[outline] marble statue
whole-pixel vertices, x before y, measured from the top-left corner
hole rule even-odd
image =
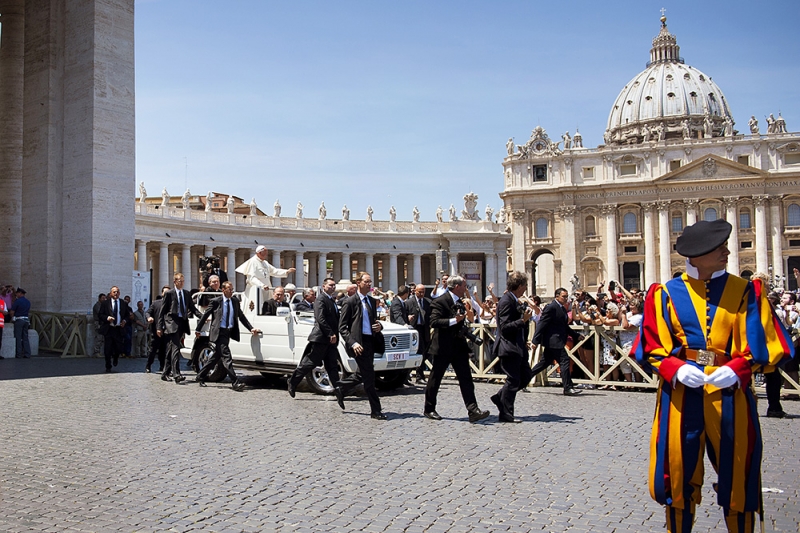
[[[651,137],[651,130],[650,128],[646,123],[643,127],[642,132],[643,138],[643,142],[649,142]]]
[[[327,215],[327,211],[325,205],[323,200],[319,208],[319,220],[325,220]]]
[[[568,131],[567,131],[562,135],[562,139],[564,143],[564,149],[570,149],[571,147],[572,140],[570,136]]]
[[[713,122],[710,115],[706,114],[704,121],[704,138],[713,138]]]
[[[139,202],[141,203],[145,203],[145,200],[147,196],[147,192],[146,191],[144,182],[142,181],[139,186],[140,199]]]
[[[297,203],[296,212],[296,218],[301,219],[303,218],[303,211],[304,205],[300,202]]]
[[[570,279],[571,287],[571,291],[573,294],[579,291],[580,289],[580,282],[578,277],[576,273],[574,273],[572,277]]]
[[[211,200],[213,197],[213,193],[210,191],[206,194],[205,209],[206,212],[210,212],[212,209],[212,205]]]
[[[342,209],[342,220],[347,221],[349,220],[350,216],[350,212],[349,208],[345,204]]]
[[[417,207],[418,206],[414,206],[412,213],[412,221],[418,223],[420,220],[420,212]]]
[[[485,209],[485,221],[490,222],[492,221],[492,218],[494,211],[488,203]]]
[[[273,206],[274,212],[274,217],[277,218],[281,216],[281,213],[282,207],[277,198]]]
[[[514,143],[513,138],[509,138],[506,144],[506,145],[508,156],[512,156],[514,152]]]
[[[771,114],[766,118],[767,126],[767,134],[772,134],[777,133],[776,131],[775,122],[776,122],[773,114]]]
[[[723,135],[726,137],[732,137],[733,135],[733,122],[730,116],[726,116],[724,120],[723,129]]]
[[[663,141],[665,140],[666,132],[666,128],[663,122],[658,124],[656,128],[657,136],[657,140],[659,141]]]
[[[442,205],[439,205],[436,211],[436,218],[439,223],[443,222],[443,210],[441,206]]]
[[[189,209],[189,205],[191,194],[189,189],[187,187],[187,189],[184,193],[181,198],[182,205],[184,209]]]
[[[452,222],[456,221],[456,209],[452,203],[449,209],[449,218],[450,222]]]
[[[502,226],[506,224],[505,215],[505,209],[500,209],[496,216],[497,223]]]
[[[366,221],[371,222],[373,221],[373,217],[374,211],[370,204],[368,205],[366,217]]]
[[[683,139],[690,139],[691,137],[691,133],[688,120],[683,120],[681,124],[682,134]]]
[[[170,206],[169,205],[170,194],[168,193],[166,187],[164,187],[161,194],[162,198],[162,203],[160,204],[164,207]]]
[[[780,112],[779,111],[779,115],[776,120],[775,125],[776,133],[785,133],[787,132],[785,120],[783,118]]]
[[[751,116],[751,119],[749,119],[748,123],[751,134],[755,134],[753,135],[759,134],[759,130],[758,121],[755,117],[756,116]]]
[[[396,222],[396,210],[394,206],[392,205],[389,211],[390,221],[392,222]]]
[[[610,130],[606,130],[603,135],[604,143],[607,145],[611,143],[612,139]]]
[[[475,221],[480,219],[476,209],[478,196],[472,192],[471,192],[462,197],[465,203],[465,207],[462,211],[461,220],[471,220]]]
[[[583,148],[582,140],[582,136],[577,129],[576,132],[573,138],[573,147],[576,148]]]
[[[226,203],[227,211],[228,214],[233,214],[234,212],[234,208],[235,202],[232,196],[229,196]]]
[[[257,204],[254,197],[251,199],[250,208],[250,216],[256,216],[257,214]]]

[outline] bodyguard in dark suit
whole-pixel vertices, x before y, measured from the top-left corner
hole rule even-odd
[[[451,364],[457,377],[470,422],[476,422],[488,416],[489,411],[481,411],[478,407],[469,363],[470,351],[463,331],[466,309],[461,300],[467,293],[466,281],[461,276],[451,276],[447,281],[447,291],[432,302],[430,324],[434,331],[430,351],[434,358],[433,368],[426,387],[424,413],[427,418],[440,421],[441,417],[436,411],[437,397],[444,373]]]
[[[533,314],[531,308],[519,301],[527,287],[528,275],[515,270],[508,276],[506,293],[500,299],[497,306],[497,341],[495,345],[496,354],[500,359],[501,368],[507,376],[505,384],[497,394],[493,395],[491,399],[499,409],[499,421],[504,422],[521,422],[514,415],[514,402],[518,391],[532,380],[532,371],[528,361],[529,352],[527,342],[530,320]],[[525,311],[520,311],[522,305]]]
[[[369,294],[372,283],[371,276],[364,271],[358,274],[357,283],[358,290],[353,296],[346,298],[342,307],[339,322],[339,332],[344,342],[349,355],[355,359],[358,365],[363,384],[369,400],[371,411],[371,418],[379,420],[387,420],[382,410],[375,386],[374,354],[383,352],[384,346],[382,332],[383,326],[377,319],[375,300]]]
[[[420,284],[415,287],[413,294],[406,301],[406,305],[410,318],[410,323],[418,333],[419,342],[418,353],[422,355],[422,360],[416,371],[416,383],[426,383],[424,372],[425,368],[425,360],[430,361],[429,349],[431,340],[430,327],[430,320],[431,304],[425,297],[425,286]]]
[[[229,343],[231,339],[239,342],[240,338],[239,320],[254,336],[261,332],[253,328],[241,310],[238,299],[232,297],[233,293],[233,285],[227,281],[222,284],[222,295],[211,300],[210,304],[198,322],[195,333],[198,338],[203,325],[210,316],[211,322],[209,330],[209,346],[214,346],[214,354],[200,370],[196,377],[197,383],[201,386],[205,386],[204,378],[215,366],[220,359],[232,382],[232,389],[240,393],[244,388],[244,383],[239,381],[233,367]]]
[[[390,312],[391,322],[400,325],[409,325],[409,312],[406,305],[409,293],[409,288],[405,285],[401,285],[398,289],[397,294],[393,300],[390,307]]]
[[[157,335],[158,320],[160,315],[163,303],[163,297],[171,288],[166,284],[162,289],[162,293],[148,308],[145,313],[145,317],[149,325],[151,336],[151,345],[145,370],[146,374],[151,372],[151,367],[157,356],[159,362],[159,371],[163,372],[166,368],[165,360],[166,354],[166,337],[162,337]]]
[[[565,348],[568,336],[572,337],[574,341],[578,343],[579,337],[569,326],[569,317],[567,313],[568,293],[563,287],[555,290],[555,299],[543,309],[541,318],[539,320],[532,340],[533,344],[543,346],[543,359],[532,368],[533,377],[550,366],[554,361],[558,360],[562,380],[564,395],[573,396],[583,392],[574,388],[570,375],[570,360]]]
[[[163,298],[162,309],[158,319],[157,335],[166,338],[167,366],[171,368],[173,378],[176,384],[185,380],[180,371],[180,351],[182,344],[183,335],[191,333],[188,318],[190,314],[199,318],[201,314],[194,305],[189,291],[184,289],[184,276],[180,273],[176,273],[173,278],[174,288],[168,291]],[[162,375],[163,381],[168,381],[168,372],[166,366]]]
[[[338,362],[339,358],[338,346],[339,336],[338,330],[339,322],[339,311],[332,296],[335,291],[336,283],[332,278],[324,278],[322,286],[322,294],[315,300],[314,305],[315,324],[308,338],[309,343],[298,366],[293,373],[288,383],[288,391],[291,397],[294,397],[296,388],[305,376],[315,368],[323,364],[328,374],[340,407],[344,410],[343,394],[339,382]]]
[[[112,365],[117,367],[119,355],[124,353],[124,327],[131,319],[131,311],[127,303],[119,298],[120,292],[119,288],[114,285],[109,293],[107,299],[102,303],[98,314],[100,323],[99,329],[104,338],[105,372],[113,372]]]

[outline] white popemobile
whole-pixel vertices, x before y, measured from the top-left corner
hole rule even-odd
[[[289,308],[277,308],[278,316],[268,316],[257,313],[261,306],[261,301],[256,301],[251,310],[249,305],[243,305],[243,311],[254,328],[260,329],[262,333],[256,336],[244,333],[239,341],[231,340],[229,346],[235,368],[254,370],[266,375],[290,375],[298,365],[307,344],[307,339],[314,325],[314,315],[310,312],[296,312]],[[418,333],[414,329],[388,322],[383,322],[386,353],[375,353],[376,387],[385,390],[401,386],[410,370],[420,365],[423,357],[416,353],[419,345]],[[311,388],[318,393],[332,394],[333,388],[323,367],[317,367],[306,379]],[[343,343],[339,343],[339,360],[343,376],[356,372],[358,368],[356,361],[347,354]],[[227,375],[221,363],[208,374],[206,382],[222,381]],[[195,337],[192,333],[186,336],[182,354],[184,358],[190,359]],[[205,348],[200,357],[201,366],[210,358],[211,352]],[[193,294],[196,305],[201,295],[216,297],[222,293],[206,293]],[[190,318],[191,332],[196,330],[197,318]],[[204,326],[202,335],[207,335],[208,323]],[[235,297],[243,298],[242,293],[235,293]]]

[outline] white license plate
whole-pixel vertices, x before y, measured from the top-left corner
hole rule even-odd
[[[386,353],[387,361],[403,361],[408,360],[409,356],[409,352],[392,352],[392,353]]]

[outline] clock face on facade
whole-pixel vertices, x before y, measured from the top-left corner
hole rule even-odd
[[[538,140],[533,143],[532,147],[534,151],[535,152],[539,153],[543,152],[546,148],[546,143],[542,140]]]

